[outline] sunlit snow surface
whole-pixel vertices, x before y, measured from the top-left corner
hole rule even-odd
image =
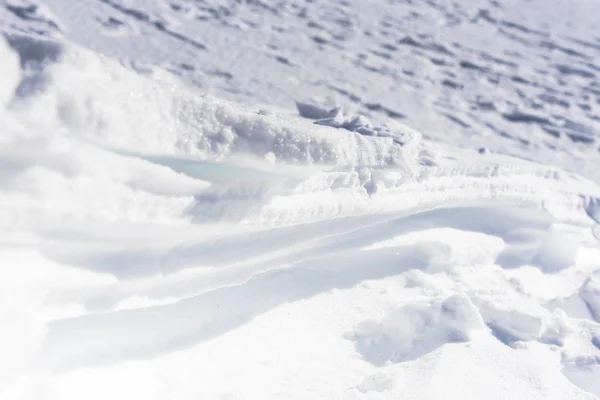
[[[0,399],[429,399],[466,398],[572,399],[600,397],[600,198],[599,175],[600,40],[597,24],[600,6],[593,1],[398,2],[390,1],[69,1],[1,1],[0,21],[5,38],[0,43]]]

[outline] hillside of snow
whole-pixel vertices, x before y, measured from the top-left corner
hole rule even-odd
[[[598,7],[597,0],[433,0],[421,1],[401,0],[346,1],[272,0],[1,0],[0,24],[6,29],[69,40],[121,61],[142,74],[153,76],[168,70],[199,92],[249,105],[292,109],[295,101],[320,101],[328,105],[342,105],[354,114],[362,114],[381,122],[388,118],[400,121],[428,137],[461,146],[482,147],[557,166],[600,180],[597,166],[600,161],[600,28],[597,23]]]
[[[593,0],[467,1],[283,1],[1,0],[0,11],[0,399],[398,399],[600,399],[600,113],[600,33],[595,20],[600,8]]]

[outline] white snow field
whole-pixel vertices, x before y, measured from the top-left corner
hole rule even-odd
[[[0,10],[0,400],[154,399],[600,399],[600,87],[600,3],[591,0],[395,1],[301,1],[2,0]]]

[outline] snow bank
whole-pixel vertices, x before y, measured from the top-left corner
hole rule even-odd
[[[367,137],[356,132],[340,131],[314,125],[297,118],[286,117],[264,113],[193,92],[167,77],[159,81],[138,75],[115,61],[69,45],[58,62],[45,65],[41,70],[31,72],[46,82],[44,86],[22,94],[20,100],[21,106],[27,108],[30,114],[34,111],[40,123],[65,129],[72,135],[110,147],[155,154],[187,155],[202,160],[225,160],[235,155],[248,157],[268,162],[305,165],[314,164],[334,166],[381,166],[392,165],[405,166],[403,146],[389,137]],[[21,57],[31,47],[26,41],[34,39],[22,38],[14,44]],[[54,46],[49,41],[45,46]]]
[[[27,158],[19,161],[48,196],[48,204],[57,204],[61,214],[69,213],[68,197],[81,198],[80,204],[89,204],[83,209],[74,208],[80,217],[89,213],[105,219],[115,207],[120,219],[134,220],[136,202],[143,204],[139,219],[150,220],[180,216],[187,220],[191,214],[196,222],[229,218],[233,221],[302,221],[375,211],[382,212],[405,208],[434,207],[441,202],[487,199],[505,195],[512,200],[540,202],[536,189],[565,192],[563,182],[532,166],[501,173],[496,156],[487,154],[479,165],[458,161],[463,155],[447,155],[444,150],[421,139],[419,134],[397,123],[386,128],[374,126],[361,117],[350,117],[350,126],[320,126],[302,118],[266,113],[192,92],[167,75],[154,79],[142,76],[113,60],[68,44],[13,35],[9,43],[29,66],[13,101],[13,117],[22,125],[21,134],[9,129],[11,137],[35,134],[31,141],[45,144]],[[255,178],[252,174],[233,171],[234,178],[210,186],[199,184],[199,179],[217,175],[207,164],[201,165],[199,161],[233,164],[245,168],[249,166],[283,175],[285,179]],[[52,170],[29,170],[30,166],[45,158],[47,153],[52,153]],[[89,181],[68,176],[82,169],[94,176],[94,195],[90,196]],[[580,206],[566,196],[552,196],[572,209]],[[302,105],[304,115],[319,116],[319,108]],[[24,141],[8,153],[23,154]],[[179,199],[164,199],[164,195],[180,195]],[[323,192],[330,196],[329,201],[323,202]],[[103,169],[98,164],[115,166]],[[155,173],[161,182],[153,182]]]

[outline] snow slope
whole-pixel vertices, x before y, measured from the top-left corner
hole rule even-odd
[[[550,155],[538,135],[544,124],[538,121],[528,136],[536,149],[516,150],[500,135],[472,126],[486,147],[525,153],[531,161],[479,148],[478,138],[457,148],[452,142],[462,142],[456,131],[439,131],[452,138],[435,143],[397,120],[357,117],[364,109],[395,116],[383,107],[299,106],[300,117],[286,101],[291,95],[323,94],[324,85],[296,86],[303,78],[263,64],[264,50],[244,46],[280,18],[288,18],[296,3],[229,2],[203,9],[203,3],[169,3],[169,9],[138,2],[34,2],[9,0],[2,15],[5,40],[0,40],[0,316],[0,399],[210,399],[321,398],[360,399],[517,398],[600,398],[600,188],[595,182],[592,144],[571,143],[555,153],[558,167],[535,162]],[[220,95],[247,102],[245,106],[216,97],[189,84],[207,71],[176,77],[160,68],[183,57],[189,47],[198,61],[227,62],[228,57],[257,60],[238,83],[212,88]],[[468,29],[451,16],[463,15],[432,2],[420,7],[409,3],[329,3],[321,7],[307,1],[305,12],[321,12],[324,27],[333,28],[330,11],[349,8],[365,19],[390,7],[431,17],[443,13],[446,29]],[[402,110],[423,124],[440,116],[438,108],[421,110],[419,94],[412,98],[387,94],[418,105]],[[331,83],[357,75],[333,73],[319,57],[306,58],[305,72],[332,76]],[[233,40],[228,32],[243,29],[245,38],[232,53],[213,50],[220,41]],[[407,62],[432,49],[415,39]],[[366,74],[352,88],[367,97],[370,75]],[[290,50],[286,68],[308,53]],[[556,22],[561,3],[543,15]],[[502,29],[530,29],[501,20]],[[263,20],[255,28],[244,12]],[[281,41],[301,45],[287,37],[283,27]],[[440,95],[421,86],[421,95]],[[477,11],[487,25],[491,14]],[[589,34],[584,25],[572,35]],[[311,46],[333,44],[312,39]],[[285,26],[296,27],[304,16]],[[194,12],[206,10],[204,20]],[[175,18],[178,12],[194,18]]]
[[[428,137],[463,146],[485,147],[561,167],[598,180],[600,113],[600,29],[597,23],[598,5],[595,0],[516,0],[411,1],[381,0],[371,1],[239,0],[77,0],[2,0],[1,24],[11,29],[55,37],[65,37],[101,53],[117,58],[144,74],[153,75],[166,68],[201,91],[246,104],[269,104],[291,109],[295,100],[312,101],[315,97],[382,121],[388,117],[403,122]]]

